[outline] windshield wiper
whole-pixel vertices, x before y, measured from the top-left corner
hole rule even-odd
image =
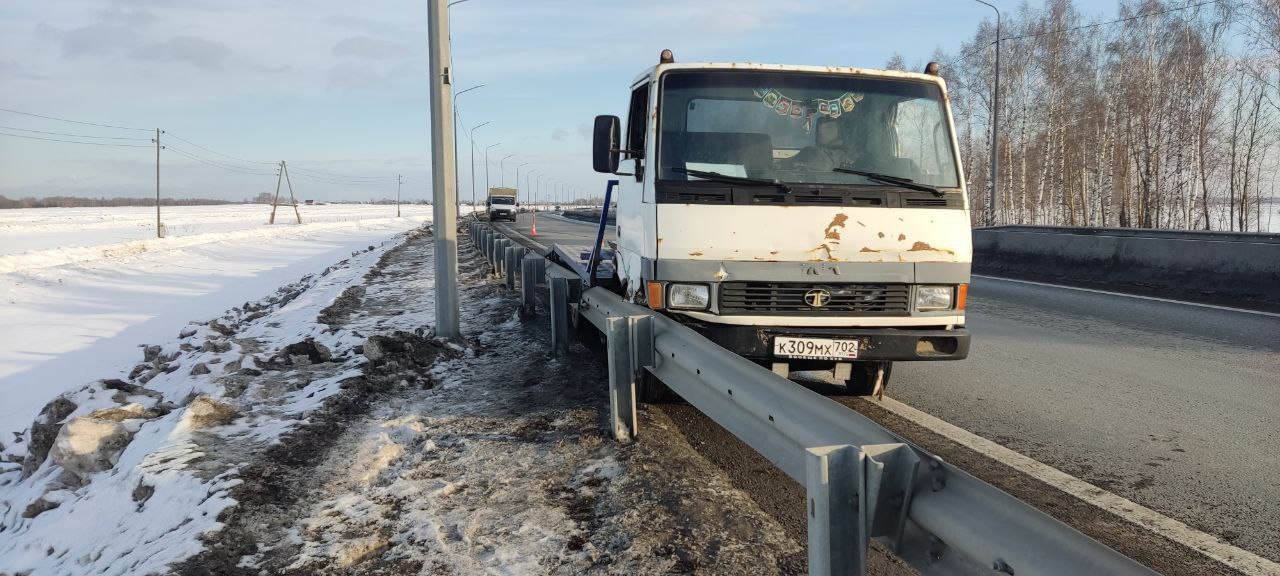
[[[788,194],[792,192],[792,188],[788,185],[777,180],[769,180],[756,178],[733,176],[715,172],[690,169],[679,167],[672,167],[671,171],[685,174],[706,180],[732,184],[744,184],[776,187],[777,188]]]
[[[909,189],[929,192],[938,197],[945,197],[945,193],[935,187],[919,183],[915,183],[912,179],[884,174],[841,167],[837,167],[833,169],[834,172],[850,174],[862,176],[871,180],[878,181],[883,183],[896,185]]]

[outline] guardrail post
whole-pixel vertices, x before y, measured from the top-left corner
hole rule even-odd
[[[867,538],[867,513],[865,485],[864,453],[855,445],[834,445],[806,449],[806,474],[809,574],[813,576],[866,575]]]
[[[871,523],[867,525],[869,537],[884,537],[892,551],[898,552],[901,546],[920,458],[908,445],[900,443],[864,445],[860,448],[865,455],[865,478],[867,513]]]
[[[632,334],[635,326],[635,319],[628,317],[611,317],[605,319],[605,329],[609,375],[610,423],[615,440],[627,442],[633,439],[636,432],[635,371]]]
[[[555,277],[549,279],[551,336],[552,340],[552,354],[558,356],[567,352],[568,346],[568,297],[569,287],[567,278]]]
[[[538,256],[534,264],[535,268],[535,284],[545,284],[546,267],[547,263],[546,259]]]
[[[507,239],[506,237],[502,237],[499,241],[494,252],[495,264],[495,270],[500,278],[507,274],[506,261],[506,254],[507,250],[512,244],[511,240]]]
[[[526,316],[532,316],[536,314],[536,303],[537,269],[536,262],[541,261],[543,259],[527,255],[520,261],[521,277],[520,287],[521,289],[521,311]]]
[[[514,291],[516,287],[516,278],[520,272],[520,260],[522,256],[523,248],[518,246],[510,246],[506,249],[504,270],[506,271],[506,285],[508,290]]]
[[[497,277],[501,278],[502,274],[502,268],[505,255],[504,254],[505,238],[498,236],[492,249],[491,260],[494,272]]]

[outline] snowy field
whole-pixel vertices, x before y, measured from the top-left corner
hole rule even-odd
[[[155,209],[151,207],[119,207],[115,208],[49,208],[0,210],[0,257],[32,252],[60,251],[43,255],[70,254],[69,248],[106,247],[134,242],[155,240]],[[161,207],[161,215],[167,238],[198,239],[201,235],[260,231],[266,227],[271,211],[270,205],[237,205]],[[297,207],[304,224],[332,226],[358,222],[383,220],[396,218],[395,205],[327,204]],[[430,218],[431,207],[426,205],[402,205],[400,214],[407,218]],[[293,207],[282,206],[277,208],[276,225],[297,225]]]
[[[375,205],[301,206],[303,225],[296,225],[291,208],[281,208],[274,226],[266,224],[271,207],[258,204],[161,208],[169,235],[161,240],[154,237],[154,208],[30,209],[0,211],[0,327],[0,433],[6,439],[29,426],[43,405],[58,394],[126,370],[138,360],[140,344],[168,340],[191,320],[213,317],[236,305],[255,300],[307,274],[317,272],[372,245],[379,245],[430,220],[430,206],[402,205],[402,218],[395,218],[395,206]]]

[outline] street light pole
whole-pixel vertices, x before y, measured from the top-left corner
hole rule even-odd
[[[469,139],[470,145],[471,167],[470,173],[471,179],[471,186],[472,208],[474,212],[476,204],[475,181],[475,152],[474,133],[476,129],[492,123],[490,120],[473,127],[470,131]]]
[[[997,15],[995,47],[995,63],[991,118],[990,169],[989,180],[990,188],[988,200],[987,226],[993,226],[996,222],[996,199],[998,195],[998,144],[999,122],[1000,74],[1000,59],[1001,13],[995,6],[983,0],[974,0],[993,9]]]
[[[486,177],[485,181],[486,185],[486,198],[488,198],[488,194],[490,189],[489,168],[490,164],[488,158],[488,153],[491,148],[501,145],[501,143],[496,143],[489,146],[485,149],[485,159]]]
[[[459,121],[459,114],[458,109],[455,105],[453,113],[454,127],[453,139],[455,152],[454,164],[455,190],[460,190],[460,171],[458,168],[458,160],[456,156],[457,144],[457,134]],[[465,93],[485,86],[485,84],[480,84],[460,91],[453,94],[454,99]],[[458,0],[462,2],[467,0]],[[460,196],[457,201],[460,202]]]
[[[453,145],[452,96],[449,45],[449,27],[446,0],[428,0],[430,100],[432,160],[435,275],[434,279],[435,299],[436,338],[456,338],[460,336],[457,267],[456,184],[452,173],[456,152]],[[448,184],[455,184],[455,188],[449,188]]]
[[[531,169],[526,173],[526,190],[530,195],[533,200],[536,211],[537,201],[537,196],[532,184],[532,177],[535,172],[537,172],[537,168]]]
[[[519,172],[520,168],[529,164],[528,162],[516,165],[515,182],[515,186],[519,189]]]
[[[500,159],[500,186],[505,188],[505,173],[504,166],[505,160],[510,158],[514,156],[514,154],[510,154]]]

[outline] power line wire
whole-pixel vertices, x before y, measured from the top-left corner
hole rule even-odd
[[[48,138],[18,134],[13,134],[0,131],[0,135],[28,139],[77,144],[103,146],[126,147],[151,147],[150,145],[144,144],[126,144],[116,143],[94,142],[88,142],[60,139]]]
[[[349,181],[327,179],[307,174],[297,173],[290,168],[290,175],[297,178],[314,182],[338,185],[363,186],[368,186],[373,187],[381,185],[389,185],[396,180],[377,182]]]
[[[170,137],[210,153],[241,162],[252,164],[273,165],[277,165],[277,162],[272,162],[248,160],[219,152],[200,145],[176,135],[171,132],[166,131],[166,135]]]
[[[1139,14],[1104,22],[1100,22],[1043,32],[1009,37],[1000,37],[999,41],[1004,42],[1068,32],[1126,22],[1139,19],[1171,13],[1216,3],[1219,0],[1207,0],[1201,2],[1163,10]],[[955,64],[962,63],[978,53],[986,50],[994,42],[990,42],[983,46],[974,48],[966,53],[962,52],[957,59],[952,62]]]
[[[1190,4],[1179,7],[1158,11],[1140,14],[1105,22],[1082,25],[1074,27],[1033,34],[1029,34],[1011,37],[1001,38],[1001,41],[1009,41],[1048,35],[1058,33],[1075,31],[1083,29],[1119,23],[1185,10],[1210,4],[1214,4],[1218,0],[1207,0],[1194,4]]]
[[[154,129],[129,127],[105,124],[81,121],[55,117],[4,108],[0,108],[0,111],[40,118],[52,120],[92,126],[116,129],[145,131],[149,132]]]
[[[393,176],[360,176],[331,173],[299,166],[291,166],[293,170],[304,173],[309,173],[328,178],[352,180],[386,180],[393,181],[397,178]]]
[[[114,137],[79,134],[73,134],[43,131],[9,126],[0,125],[0,129],[42,134],[48,135],[69,137],[118,140],[143,141],[152,141],[148,138],[124,137]]]
[[[266,176],[276,175],[276,172],[258,171],[231,165],[217,161],[204,158],[195,154],[170,145],[166,145],[165,149],[173,152],[206,165],[234,172],[251,175]]]

